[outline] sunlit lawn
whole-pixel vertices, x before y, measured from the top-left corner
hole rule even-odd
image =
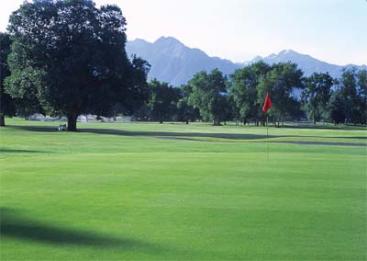
[[[80,131],[76,133],[57,132],[54,122],[31,122],[18,119],[7,119],[8,127],[0,129],[0,152],[1,260],[125,260],[129,259],[170,260],[223,260],[227,259],[274,260],[366,260],[367,230],[367,130],[362,128],[329,129],[269,128],[270,138],[266,140],[266,129],[261,127],[225,126],[215,127],[204,124],[103,123],[90,123],[78,124]]]

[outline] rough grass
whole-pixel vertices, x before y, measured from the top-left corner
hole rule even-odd
[[[266,128],[229,126],[215,127],[203,124],[186,125],[182,124],[124,123],[93,123],[79,124],[80,131],[76,133],[55,132],[57,123],[26,122],[18,119],[6,119],[9,126],[0,130],[1,260],[124,260],[128,259],[171,260],[222,260],[226,259],[271,260],[366,260],[367,230],[367,168],[366,164],[367,134],[364,128],[331,129],[269,128],[270,140],[266,140]]]

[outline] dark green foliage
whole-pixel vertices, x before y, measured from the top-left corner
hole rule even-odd
[[[200,118],[200,114],[199,110],[191,105],[190,105],[188,100],[189,96],[192,91],[192,88],[188,85],[185,85],[181,86],[181,99],[178,101],[177,106],[177,120],[185,122],[187,124],[191,121],[195,121]]]
[[[270,70],[265,77],[261,78],[257,87],[258,90],[257,95],[258,100],[258,104],[262,105],[267,92],[270,94],[273,104],[269,114],[277,123],[284,121],[287,117],[291,118],[298,117],[300,113],[300,103],[293,97],[292,92],[295,88],[303,88],[302,80],[303,72],[299,69],[298,69],[296,64],[290,63],[279,63],[273,65]]]
[[[150,93],[149,86],[147,82],[147,76],[150,69],[150,64],[146,61],[138,57],[134,56],[131,59],[131,67],[129,67],[129,73],[126,75],[128,76],[127,83],[128,95],[123,95],[122,100],[126,113],[131,114],[135,111],[142,107],[149,98]]]
[[[356,124],[366,124],[367,118],[366,106],[367,81],[366,70],[357,71],[353,68],[344,71],[343,73],[336,91],[334,93],[330,103],[330,118],[333,122],[337,123]]]
[[[173,116],[177,114],[177,108],[176,104],[180,98],[180,89],[175,88],[168,85],[168,83],[160,82],[156,80],[152,80],[149,85],[151,94],[148,105],[150,109],[151,120],[158,121],[162,124],[164,120],[165,121],[173,120]]]
[[[226,80],[222,73],[216,69],[210,73],[204,72],[200,72],[194,75],[194,77],[188,83],[192,90],[189,96],[189,104],[197,108],[200,112],[201,117],[205,120],[212,120],[214,125],[219,125],[221,121],[225,120],[226,111],[225,113],[226,99]]]
[[[191,120],[191,122],[195,121],[200,118],[200,115],[198,109],[195,108],[188,103],[187,99],[183,98],[179,100],[177,104],[177,120],[185,122],[187,125]]]
[[[263,62],[258,62],[235,71],[234,75],[231,75],[230,94],[232,98],[234,105],[234,112],[237,116],[245,125],[249,120],[253,120],[257,122],[260,113],[259,109],[260,109],[259,103],[257,98],[258,96],[258,85],[260,80],[264,78],[269,71],[270,71],[271,67]]]
[[[338,90],[333,93],[330,100],[330,108],[329,106],[330,119],[336,124],[344,123],[346,118],[345,111],[345,104],[340,91]]]
[[[140,60],[134,58],[132,64],[127,57],[125,50],[126,36],[125,31],[126,21],[120,9],[116,6],[102,6],[99,10],[91,0],[71,0],[69,1],[36,1],[32,3],[25,3],[11,15],[8,29],[14,41],[9,61],[12,74],[7,82],[8,90],[13,97],[23,97],[27,94],[35,96],[47,113],[52,114],[62,114],[68,116],[68,130],[76,130],[76,117],[82,113],[94,113],[100,115],[111,115],[116,104],[120,103],[131,109],[132,105],[125,102],[131,100],[138,101],[145,98],[140,89],[145,87],[146,64]]]
[[[358,80],[358,84],[357,91],[359,98],[359,109],[360,113],[361,121],[360,123],[366,124],[367,122],[367,70],[360,70],[357,75]]]
[[[250,121],[254,121],[257,125],[260,121],[264,123],[266,118],[261,109],[267,92],[269,93],[273,102],[273,106],[269,113],[270,117],[278,123],[286,119],[298,119],[302,114],[299,101],[293,95],[294,88],[302,88],[302,71],[298,69],[296,64],[288,63],[281,63],[270,66],[262,62],[259,62],[245,67],[237,71],[231,76],[230,89],[231,98],[234,104],[234,116],[245,124]]]
[[[328,104],[331,94],[331,89],[334,83],[333,79],[327,72],[326,74],[320,73],[314,73],[309,77],[305,79],[305,89],[302,96],[302,100],[305,105],[306,110],[310,119],[316,124],[316,122],[321,120],[326,120],[327,113],[328,107],[327,109]]]
[[[15,105],[14,101],[11,97],[10,95],[5,92],[4,84],[4,80],[8,75],[9,77],[10,73],[7,62],[7,58],[10,52],[11,41],[10,38],[9,34],[0,32],[0,126],[5,126],[5,121],[4,116],[6,115],[13,116],[15,113]]]
[[[345,70],[342,75],[342,77],[340,81],[340,94],[343,98],[345,118],[346,123],[350,123],[355,121],[357,116],[352,113],[357,109],[353,106],[355,106],[357,102],[357,83],[355,75],[355,71],[354,69],[352,70]]]

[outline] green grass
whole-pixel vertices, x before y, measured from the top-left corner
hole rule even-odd
[[[6,119],[9,126],[0,130],[0,152],[1,260],[239,260],[367,260],[367,162],[367,129],[325,129],[269,128],[270,139],[266,143],[266,128],[231,126],[215,127],[203,124],[104,123],[77,124],[81,131],[72,133],[54,131],[57,123],[28,122],[18,119]]]

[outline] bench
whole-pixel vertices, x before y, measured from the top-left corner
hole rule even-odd
[[[57,128],[58,131],[66,131],[67,127],[67,125],[65,124],[61,124],[63,125],[59,125]]]

